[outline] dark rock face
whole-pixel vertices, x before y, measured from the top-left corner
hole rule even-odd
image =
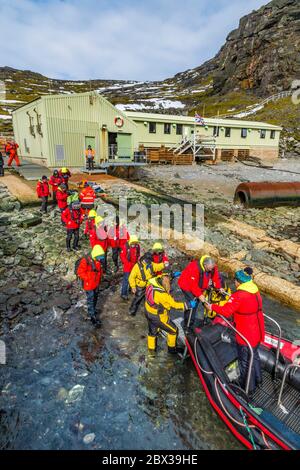
[[[264,97],[279,91],[290,89],[292,81],[300,78],[300,0],[274,0],[265,6],[242,18],[238,28],[229,34],[225,44],[214,58],[193,71],[202,77],[212,75],[214,79],[214,88],[216,92],[226,93],[237,89],[252,90]],[[185,81],[190,80],[186,74]]]

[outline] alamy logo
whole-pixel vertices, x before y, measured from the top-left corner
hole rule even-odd
[[[0,365],[5,365],[6,363],[6,346],[4,341],[0,340]]]
[[[300,104],[300,80],[296,80],[292,82],[292,84],[291,88],[293,93],[292,94],[292,100],[293,104],[297,105]]]

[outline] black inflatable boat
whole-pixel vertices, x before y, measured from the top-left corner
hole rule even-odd
[[[285,450],[300,449],[300,345],[295,344],[281,338],[281,328],[274,320],[268,317],[277,327],[279,331],[278,335],[266,334],[264,343],[260,346],[259,351],[263,372],[263,381],[250,398],[247,390],[248,386],[243,390],[239,384],[239,372],[235,339],[236,331],[227,319],[222,316],[223,324],[211,324],[204,326],[185,336],[180,325],[181,337],[185,342],[188,353],[192,359],[206,394],[212,406],[237,439],[249,449],[281,449]],[[249,384],[250,374],[246,383]],[[251,347],[248,343],[251,355]]]

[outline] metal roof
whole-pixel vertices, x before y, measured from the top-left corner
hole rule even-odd
[[[172,115],[141,112],[127,111],[123,111],[127,116],[133,120],[142,121],[158,121],[175,123],[188,124],[195,124],[195,118],[191,116]],[[234,119],[232,119],[203,118],[206,124],[212,126],[236,127],[243,128],[245,127],[250,128],[261,128],[273,130],[282,130],[282,127],[263,122]]]

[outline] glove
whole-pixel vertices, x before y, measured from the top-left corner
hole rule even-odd
[[[178,271],[173,273],[173,278],[176,278],[180,276],[181,274],[182,273]]]

